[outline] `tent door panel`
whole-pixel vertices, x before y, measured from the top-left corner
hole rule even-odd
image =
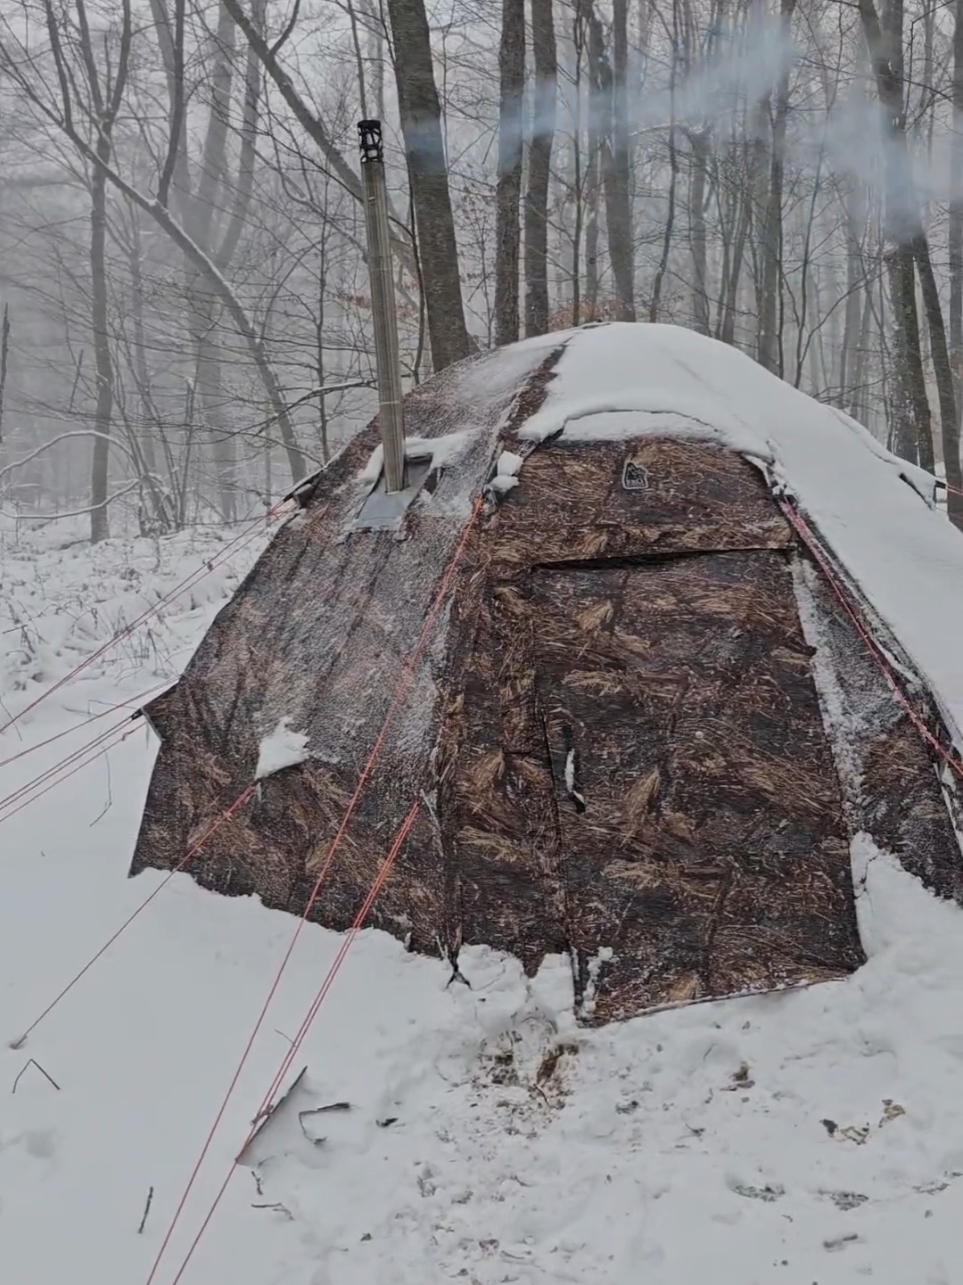
[[[476,607],[476,629],[455,661],[461,693],[447,720],[450,762],[440,765],[439,813],[446,847],[446,920],[455,927],[448,936],[467,944],[485,944],[517,954],[528,971],[536,971],[546,953],[563,951],[566,941],[557,860],[559,843],[553,780],[546,752],[543,725],[538,717],[529,605],[512,586],[501,585],[481,596]]]
[[[568,937],[579,959],[582,982],[593,989],[584,1016],[602,1021],[650,1006],[846,975],[862,962],[839,787],[813,684],[786,557],[777,551],[739,551],[590,569],[538,570],[534,578],[536,685],[548,740],[561,826],[560,874],[566,893]]]

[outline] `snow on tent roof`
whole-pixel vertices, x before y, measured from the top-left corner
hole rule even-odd
[[[958,747],[963,741],[963,537],[925,498],[935,490],[933,477],[889,453],[854,419],[797,391],[733,348],[688,330],[666,325],[616,323],[555,336],[565,347],[543,406],[519,431],[522,438],[539,441],[559,433],[564,441],[644,436],[678,436],[718,442],[768,465],[774,481],[784,481],[836,557],[905,650],[929,688]]]

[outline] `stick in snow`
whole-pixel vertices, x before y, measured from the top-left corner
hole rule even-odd
[[[152,1203],[154,1192],[154,1188],[152,1185],[149,1189],[143,1214],[138,1230],[138,1234],[143,1234]]]
[[[56,1090],[60,1092],[60,1087],[38,1062],[31,1057],[15,1078],[13,1085],[12,1092],[15,1095],[20,1080],[28,1068],[32,1065],[38,1069],[41,1073]],[[22,1047],[22,1040],[15,1045],[11,1045],[12,1048]]]

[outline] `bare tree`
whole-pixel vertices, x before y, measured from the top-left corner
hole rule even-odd
[[[386,0],[391,25],[401,124],[405,140],[411,189],[418,230],[420,261],[433,365],[436,372],[469,355],[471,347],[464,315],[455,231],[441,123],[441,109],[434,75],[430,33],[423,0]]]
[[[578,38],[585,48],[588,72],[587,96],[586,167],[580,194],[585,213],[585,316],[588,321],[596,320],[598,315],[600,286],[600,209],[602,198],[602,150],[603,130],[610,114],[605,111],[601,75],[605,55],[602,28],[595,14],[593,0],[578,0],[576,18],[581,28]]]
[[[112,72],[108,52],[103,73],[97,64],[84,0],[75,0],[81,55],[95,136],[94,146],[98,163],[92,167],[90,178],[91,206],[91,230],[90,255],[93,346],[95,354],[97,390],[90,501],[91,511],[91,541],[96,542],[109,536],[108,492],[110,439],[114,398],[114,381],[108,318],[108,288],[106,254],[107,218],[107,182],[104,168],[111,160],[113,130],[123,98],[129,67],[131,44],[131,14],[129,0],[123,0],[116,67]],[[64,87],[70,73],[63,52],[58,28],[48,4],[47,24],[58,77]],[[69,103],[69,91],[64,88],[64,102]]]
[[[52,125],[115,190],[144,212],[184,255],[194,270],[203,276],[218,303],[224,307],[238,333],[242,336],[271,408],[270,423],[278,425],[295,481],[307,471],[281,388],[263,340],[238,295],[216,263],[168,208],[168,200],[177,165],[181,128],[178,113],[172,112],[166,158],[160,175],[157,198],[150,198],[123,177],[97,144],[101,134],[94,102],[78,94],[76,77],[67,60],[66,50],[60,36],[63,18],[53,0],[43,0],[60,98],[47,97],[44,76],[30,53],[12,39],[0,39],[0,65],[47,124]],[[95,133],[95,143],[89,142],[85,129]]]
[[[954,390],[942,307],[910,163],[906,135],[902,0],[893,0],[885,11],[886,27],[881,24],[873,0],[860,0],[859,8],[879,94],[888,125],[887,176],[887,222],[892,243],[888,253],[900,351],[906,367],[902,379],[912,406],[918,456],[924,467],[934,467],[930,417],[920,345],[914,274],[915,263],[922,292],[940,406],[944,461],[950,494],[948,508],[951,519],[963,529],[963,478]],[[908,454],[905,437],[897,442]]]
[[[370,408],[372,346],[354,126],[368,112],[385,119],[402,358],[413,383],[428,369],[429,340],[437,367],[469,351],[468,321],[494,343],[595,317],[633,317],[636,307],[649,318],[692,327],[738,346],[807,391],[856,413],[878,437],[926,466],[944,458],[957,514],[959,387],[963,374],[963,145],[949,133],[963,122],[963,0],[946,7],[933,0],[806,0],[638,0],[503,0],[481,7],[440,0],[339,0],[339,4],[274,6],[263,0],[149,0],[134,17],[129,73],[106,152],[84,60],[77,0],[10,0],[0,17],[1,137],[7,159],[0,212],[0,292],[15,314],[3,415],[4,455],[26,462],[3,475],[5,496],[73,512],[85,505],[92,449],[110,465],[112,527],[116,530],[128,485],[151,532],[234,510],[240,496],[278,494],[271,461],[283,444],[297,471],[325,460]],[[108,0],[82,0],[101,91],[114,85],[123,12]],[[914,186],[910,165],[938,169],[945,154],[953,161],[948,192]],[[846,124],[879,98],[882,146]],[[43,23],[52,15],[68,74],[66,100]],[[102,249],[93,257],[93,205],[103,212]],[[770,37],[792,25],[794,57]],[[383,92],[393,55],[400,96]],[[311,91],[293,77],[299,59]]]
[[[787,122],[789,113],[789,92],[790,72],[788,63],[780,75],[776,91],[771,131],[771,150],[767,199],[762,216],[762,272],[758,351],[758,361],[770,371],[782,375],[784,363],[781,340],[782,236],[783,189]],[[788,40],[797,0],[780,0],[780,19],[784,38]]]
[[[692,266],[692,295],[693,327],[702,334],[709,334],[708,251],[708,237],[706,212],[707,188],[710,148],[710,131],[706,128],[688,130],[690,153],[689,184],[689,238]]]
[[[555,131],[558,64],[552,0],[531,0],[532,41],[535,84],[533,98],[533,118],[528,167],[528,184],[525,199],[525,334],[536,335],[547,332],[549,321],[548,261],[548,204],[552,153]]]
[[[498,345],[514,342],[519,336],[520,200],[522,173],[522,115],[525,69],[525,15],[524,0],[503,0],[501,37],[499,51],[500,94],[499,101],[499,143],[495,248],[495,341]]]
[[[613,24],[612,29],[614,72],[599,31],[599,65],[601,160],[605,198],[609,254],[614,282],[617,320],[635,321],[633,232],[630,193],[630,168],[627,73],[628,65],[627,0],[613,0]]]
[[[666,213],[661,241],[661,254],[655,271],[649,306],[649,323],[659,322],[665,278],[668,269],[675,226],[679,169],[677,141],[676,102],[677,79],[679,64],[679,0],[673,0],[671,28],[668,32],[669,48],[668,96],[669,100],[669,119],[667,140],[669,172]]]
[[[223,275],[229,272],[249,213],[254,181],[261,87],[260,63],[249,45],[244,69],[240,156],[236,179],[231,182],[228,152],[234,74],[236,25],[226,5],[219,4],[211,61],[203,78],[210,86],[209,116],[196,176],[192,172],[185,127],[185,71],[184,48],[185,0],[174,0],[173,23],[165,0],[150,0],[164,62],[170,102],[169,147],[161,183],[163,197],[170,182],[173,201],[187,233]],[[185,262],[185,302],[195,364],[195,387],[211,436],[223,514],[230,522],[236,515],[236,449],[225,390],[219,337],[221,306],[207,274],[189,259]],[[251,0],[250,22],[255,30],[264,30],[266,0]]]
[[[5,302],[3,307],[2,320],[0,324],[0,444],[3,440],[3,417],[8,371],[11,327],[9,309],[9,303]]]
[[[949,305],[950,347],[954,373],[957,411],[958,415],[963,404],[963,287],[963,0],[957,0],[954,11],[952,79],[952,115],[953,137],[951,148],[950,190],[948,232]]]
[[[887,246],[885,251],[894,315],[893,332],[898,364],[895,374],[900,392],[894,402],[894,448],[907,459],[926,458],[928,444],[931,452],[931,420],[922,361],[914,271],[913,242],[919,227],[919,209],[913,210],[906,138],[902,47],[903,0],[892,0],[885,9],[886,27],[881,22],[873,0],[859,0],[859,9],[887,131],[886,164],[886,218]]]

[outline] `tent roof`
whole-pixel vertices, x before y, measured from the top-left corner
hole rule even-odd
[[[565,346],[542,408],[519,429],[521,439],[538,440],[561,433],[560,441],[677,436],[714,441],[765,464],[774,479],[785,483],[837,559],[893,634],[930,688],[956,744],[963,746],[963,537],[932,504],[935,478],[889,453],[854,419],[799,392],[733,348],[683,328],[661,325],[616,323],[560,333],[554,338]]]
[[[213,673],[232,626],[246,639],[232,662],[269,636],[277,663],[259,670],[253,701],[257,736],[269,736],[283,721],[311,738],[311,756],[335,763],[350,757],[358,737],[387,699],[388,669],[410,653],[435,586],[499,453],[554,436],[562,442],[676,437],[711,442],[744,455],[785,485],[931,691],[950,734],[963,749],[963,538],[933,505],[935,478],[891,455],[852,418],[799,392],[728,345],[674,326],[614,323],[543,335],[459,364],[423,385],[406,398],[406,421],[416,454],[432,453],[444,467],[429,505],[415,506],[412,538],[389,546],[373,539],[345,540],[377,473],[377,430],[369,428],[320,476],[318,492],[299,521],[281,531],[215,627],[210,647],[201,649],[187,672]],[[427,656],[395,733],[400,741],[422,746],[433,699]],[[325,701],[318,707],[318,657],[323,657]],[[547,384],[537,373],[561,349]],[[443,619],[431,653],[442,654],[446,632]],[[166,697],[150,707],[162,721]],[[284,602],[272,596],[271,584],[284,587]]]

